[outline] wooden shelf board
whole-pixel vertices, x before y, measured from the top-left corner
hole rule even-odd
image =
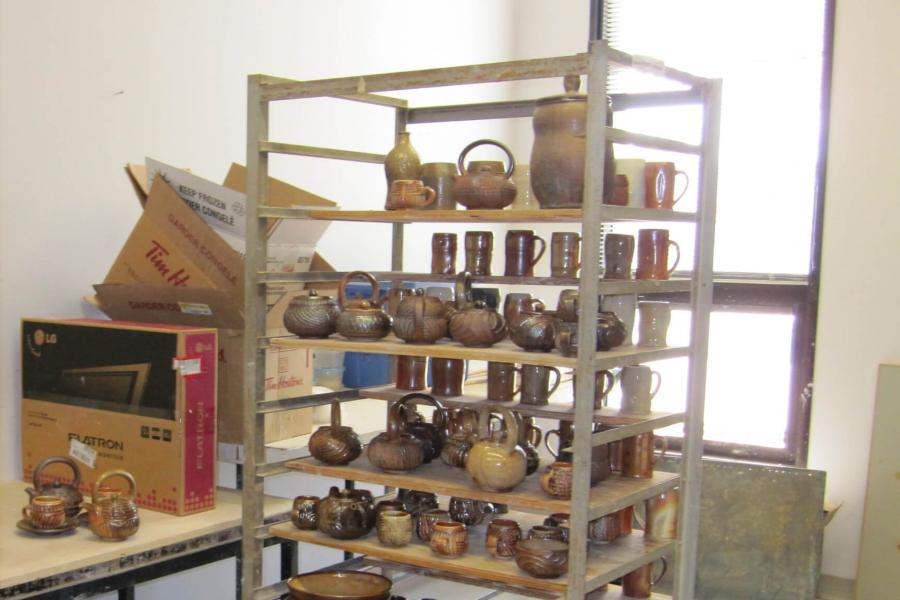
[[[259,214],[260,218],[292,218],[337,221],[391,223],[508,223],[553,222],[578,223],[582,222],[582,212],[581,208],[561,209],[535,209],[465,210],[398,210],[394,211],[376,210],[345,210],[335,209],[323,210],[297,209],[266,206],[259,206]],[[660,222],[696,222],[696,213],[666,210],[603,205],[601,219],[606,222],[637,221]]]
[[[303,339],[295,337],[277,337],[270,340],[271,346],[327,349],[391,355],[426,356],[440,358],[478,360],[574,368],[578,360],[574,357],[565,357],[557,352],[525,352],[507,339],[487,348],[471,348],[445,339],[434,344],[408,344],[391,335],[377,341],[351,341],[336,335],[323,339]],[[689,352],[687,347],[646,348],[639,346],[629,345],[596,354],[595,364],[597,368],[608,368],[684,356]]]
[[[465,470],[448,466],[438,459],[406,473],[387,473],[370,464],[366,457],[362,456],[348,466],[325,465],[312,457],[288,461],[285,467],[309,474],[345,480],[363,481],[374,484],[407,489],[424,490],[447,496],[456,496],[506,504],[515,509],[544,514],[570,511],[570,500],[550,498],[539,486],[539,472],[529,476],[512,491],[502,493],[485,491],[475,485]],[[679,477],[676,473],[654,472],[654,477],[647,479],[632,479],[614,475],[591,488],[590,517],[595,518],[657,495],[677,485]]]
[[[522,404],[518,401],[510,402],[498,402],[485,399],[483,395],[464,395],[455,397],[436,397],[444,406],[453,408],[468,407],[507,408],[528,416],[561,420],[574,420],[574,408],[571,402],[563,403],[556,402],[541,406]],[[608,425],[625,426],[652,423],[654,428],[661,428],[684,421],[684,412],[654,412],[647,415],[634,415],[622,414],[615,408],[605,407],[594,411],[594,422]],[[363,397],[390,401],[396,400],[411,392],[397,389],[392,383],[387,385],[361,389],[360,393]],[[421,391],[428,393],[427,389]]]
[[[398,548],[381,545],[374,530],[365,536],[354,540],[337,540],[317,531],[302,531],[288,522],[272,526],[269,531],[273,536],[337,549],[422,568],[444,571],[506,584],[554,592],[564,592],[567,586],[565,576],[555,579],[541,579],[533,577],[518,568],[514,560],[494,559],[484,550],[485,524],[469,528],[469,545],[466,554],[458,558],[443,558],[431,552],[427,545],[416,539],[408,545]],[[642,533],[635,533],[612,544],[592,546],[589,551],[586,578],[594,589],[622,575],[673,550],[675,544],[671,541],[644,538]],[[519,520],[518,514],[510,517]]]

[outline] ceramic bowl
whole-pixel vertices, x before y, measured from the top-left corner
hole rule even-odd
[[[385,577],[373,573],[353,571],[323,571],[294,576],[287,582],[291,597],[297,600],[385,600],[389,599],[392,582]]]

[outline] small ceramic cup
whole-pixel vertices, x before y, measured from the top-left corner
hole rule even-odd
[[[416,526],[416,533],[418,538],[424,542],[429,542],[433,533],[435,523],[443,521],[450,521],[451,519],[449,511],[441,509],[430,509],[419,514]]]
[[[541,476],[540,481],[541,488],[549,495],[556,498],[567,498],[571,497],[574,470],[574,466],[571,462],[557,461],[548,465]]]
[[[487,553],[496,558],[509,559],[515,556],[517,544],[521,540],[522,534],[519,524],[515,520],[507,519],[495,519],[489,523],[486,533],[485,546]]]
[[[429,546],[434,553],[447,558],[453,558],[461,556],[466,552],[468,545],[468,534],[465,524],[448,521],[439,521],[434,523],[432,534],[429,542]]]
[[[377,515],[376,523],[377,535],[380,543],[387,546],[399,547],[407,545],[411,541],[412,535],[412,518],[409,512],[394,510],[382,510]]]
[[[529,530],[527,539],[555,540],[567,542],[567,533],[560,527],[545,525],[535,525]]]
[[[30,500],[29,504],[22,509],[22,514],[32,525],[35,529],[56,529],[65,526],[66,522],[65,504],[62,498],[57,496],[36,496]]]

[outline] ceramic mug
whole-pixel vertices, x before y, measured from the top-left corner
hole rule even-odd
[[[644,159],[615,159],[616,175],[623,175],[627,178],[628,190],[628,207],[645,208],[645,171],[646,163]]]
[[[665,438],[654,436],[653,432],[649,432],[630,437],[622,440],[622,477],[647,479],[653,477],[653,467],[667,451],[667,443]],[[659,459],[654,455],[655,444],[657,440],[661,442],[662,447]]]
[[[534,273],[534,266],[544,254],[547,246],[546,241],[530,230],[511,230],[506,232],[505,247],[505,265],[504,276],[532,277]],[[536,245],[540,245],[540,249],[536,252]]]
[[[615,386],[616,378],[614,374],[608,370],[600,370],[595,373],[594,402],[594,410],[600,410],[605,406],[607,398],[609,394]],[[575,398],[577,393],[577,376],[573,373],[572,385],[573,393],[573,398]]]
[[[689,185],[689,178],[686,172],[676,170],[674,163],[670,162],[646,162],[645,167],[645,208],[672,210],[674,206],[685,194]],[[675,181],[678,175],[684,176],[684,186],[679,194],[675,196]]]
[[[517,544],[522,539],[522,533],[519,525],[515,520],[507,519],[494,519],[489,523],[486,531],[485,548],[488,554],[496,558],[506,559],[510,559],[515,556]]]
[[[396,388],[400,390],[409,391],[425,390],[426,386],[427,357],[408,356],[402,355],[397,357],[397,367]]]
[[[429,546],[434,553],[447,558],[453,558],[461,556],[466,552],[468,545],[468,535],[466,526],[464,524],[450,521],[439,521],[434,523],[431,537],[429,542]]]
[[[674,241],[669,239],[669,231],[665,229],[641,229],[638,234],[638,243],[637,248],[638,264],[635,276],[638,279],[667,280],[677,267],[680,259],[680,246]],[[671,267],[668,266],[669,246],[675,247],[676,257]]]
[[[661,539],[677,539],[677,527],[679,507],[679,488],[673,488],[656,497],[645,500],[645,512],[646,516],[645,527],[645,535]]]
[[[667,562],[665,558],[661,558],[663,568],[655,579],[652,574],[653,562],[644,565],[624,575],[622,579],[622,591],[624,596],[630,598],[650,598],[653,587],[658,584],[664,576],[667,570]]]
[[[391,182],[387,202],[385,210],[411,209],[418,209],[427,207],[434,203],[436,198],[435,190],[425,185],[421,180],[402,179],[398,179]]]
[[[516,386],[516,373],[521,371],[514,364],[490,361],[487,370],[487,400],[503,402],[512,402],[519,390]]]
[[[431,358],[432,384],[432,395],[449,397],[462,395],[465,361],[461,359],[455,359]]]
[[[551,237],[551,276],[562,278],[576,278],[580,267],[580,254],[581,236],[576,232],[554,232]]]
[[[668,302],[652,302],[648,301],[638,303],[638,311],[640,318],[638,333],[638,345],[648,347],[665,347],[667,343],[667,331],[671,321],[671,308]]]
[[[568,540],[568,531],[558,526],[548,525],[544,525],[535,525],[528,531],[527,539],[549,539],[567,542]]]
[[[508,325],[524,310],[536,310],[543,311],[544,309],[542,302],[539,308],[536,307],[530,294],[526,293],[507,293],[504,299],[503,308],[504,321]]]
[[[561,379],[560,371],[554,367],[549,367],[538,365],[522,365],[521,370],[521,392],[520,401],[522,404],[535,405],[544,405],[548,404],[549,397],[554,393],[559,386]],[[556,378],[554,384],[550,386],[550,373],[554,373]]]
[[[398,547],[407,545],[411,541],[412,535],[412,518],[409,512],[399,510],[383,510],[377,513],[376,524],[377,536],[381,544],[388,546]]]
[[[621,535],[620,518],[618,511],[610,513],[588,523],[588,539],[592,542],[600,544],[612,543]]]
[[[489,231],[467,231],[464,238],[465,254],[465,271],[473,275],[489,276],[491,273],[491,266],[493,243],[493,233]]]
[[[512,179],[516,186],[516,196],[510,208],[516,210],[539,209],[540,206],[533,192],[531,185],[530,168],[530,164],[516,164],[513,173]]]
[[[457,234],[453,233],[434,233],[432,236],[432,247],[431,270],[431,274],[455,274],[456,270],[455,266],[457,253]]]
[[[416,526],[416,534],[419,539],[425,542],[429,542],[433,534],[434,526],[437,522],[446,521],[450,521],[451,517],[449,511],[435,508],[423,511],[418,516]]]
[[[651,402],[659,390],[661,383],[661,375],[647,366],[642,365],[624,366],[618,375],[621,383],[622,397],[620,412],[624,414],[641,415],[648,415],[651,411]],[[652,385],[654,376],[656,377],[656,384]]]
[[[459,175],[457,164],[449,162],[445,163],[425,163],[421,165],[419,174],[424,184],[435,191],[435,201],[425,208],[429,210],[456,210],[456,204],[452,194],[452,188]]]
[[[632,345],[632,334],[635,322],[637,303],[637,294],[612,294],[602,296],[600,302],[601,310],[607,312],[612,312],[625,324],[626,332],[622,346]]]
[[[65,511],[65,506],[63,498],[56,496],[35,496],[31,500],[22,510],[23,515],[32,525],[35,529],[57,529],[65,526],[67,518]]]
[[[633,260],[635,247],[635,236],[624,234],[609,233],[604,236],[604,253],[603,257],[604,261],[604,279],[632,279],[631,265]]]
[[[541,489],[549,495],[555,498],[571,498],[574,473],[574,466],[572,462],[557,461],[547,466],[539,481]]]

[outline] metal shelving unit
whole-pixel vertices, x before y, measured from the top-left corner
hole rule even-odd
[[[700,466],[709,315],[712,296],[712,256],[721,84],[614,50],[602,41],[593,41],[589,53],[563,57],[301,82],[259,75],[249,77],[247,150],[248,172],[248,222],[245,291],[245,411],[244,450],[242,599],[273,598],[286,591],[283,585],[261,586],[261,553],[264,539],[273,535],[368,554],[367,560],[470,579],[550,597],[578,598],[629,571],[672,551],[677,555],[675,598],[693,599],[699,506]],[[376,275],[394,281],[416,277],[403,271],[403,241],[405,224],[421,222],[580,222],[582,226],[582,274],[578,280],[483,278],[494,283],[536,285],[578,285],[583,315],[598,313],[598,293],[640,293],[690,292],[692,315],[690,346],[656,349],[632,347],[597,354],[583,345],[574,359],[555,353],[526,353],[506,343],[474,352],[457,344],[407,345],[395,340],[362,343],[336,339],[265,338],[264,316],[266,284],[290,281],[335,281],[342,273],[307,273],[288,276],[266,272],[265,230],[267,217],[376,222],[393,225],[391,272]],[[317,347],[396,354],[485,359],[573,367],[579,374],[575,405],[562,412],[575,423],[608,422],[617,428],[596,433],[577,426],[573,445],[576,483],[570,501],[550,500],[527,482],[508,494],[488,494],[432,464],[402,476],[382,474],[360,459],[347,467],[326,467],[308,459],[266,464],[262,439],[264,413],[359,398],[357,389],[266,403],[263,399],[263,349],[270,345]],[[279,143],[269,140],[268,111],[270,102],[322,97],[380,105],[395,111],[395,131],[404,131],[408,124],[531,116],[534,100],[414,108],[381,92],[430,87],[557,77],[588,74],[587,149],[584,209],[509,211],[360,211],[279,209],[267,206],[268,155],[278,153],[381,164],[385,155]],[[435,561],[421,547],[397,554],[366,540],[338,541],[284,527],[263,525],[261,505],[264,478],[293,469],[340,478],[422,489],[437,489],[437,483],[461,496],[505,502],[515,509],[548,513],[564,507],[571,515],[569,570],[567,578],[549,583],[509,570],[484,568],[490,559],[476,555],[462,561]],[[612,206],[601,203],[605,140],[700,156],[700,178],[697,211],[690,213]],[[629,281],[613,282],[600,280],[599,261],[602,223],[645,220],[693,223],[696,229],[694,267],[690,277],[666,282]],[[678,356],[690,358],[686,413],[655,413],[644,419],[617,419],[593,408],[595,370]],[[687,87],[684,91],[613,96],[613,108],[694,103],[703,105],[702,142],[696,145],[605,127],[608,64],[647,71]],[[676,476],[659,473],[651,480],[625,482],[620,478],[589,488],[590,447],[683,421],[685,427],[682,472]],[[679,539],[666,543],[631,536],[601,558],[586,550],[588,520],[640,501],[676,485],[680,487]],[[582,319],[577,333],[582,340],[594,337],[593,319]],[[371,390],[372,397],[391,399],[390,390]],[[621,598],[621,591],[612,588],[603,598]],[[463,398],[460,403],[479,404],[479,398]]]

